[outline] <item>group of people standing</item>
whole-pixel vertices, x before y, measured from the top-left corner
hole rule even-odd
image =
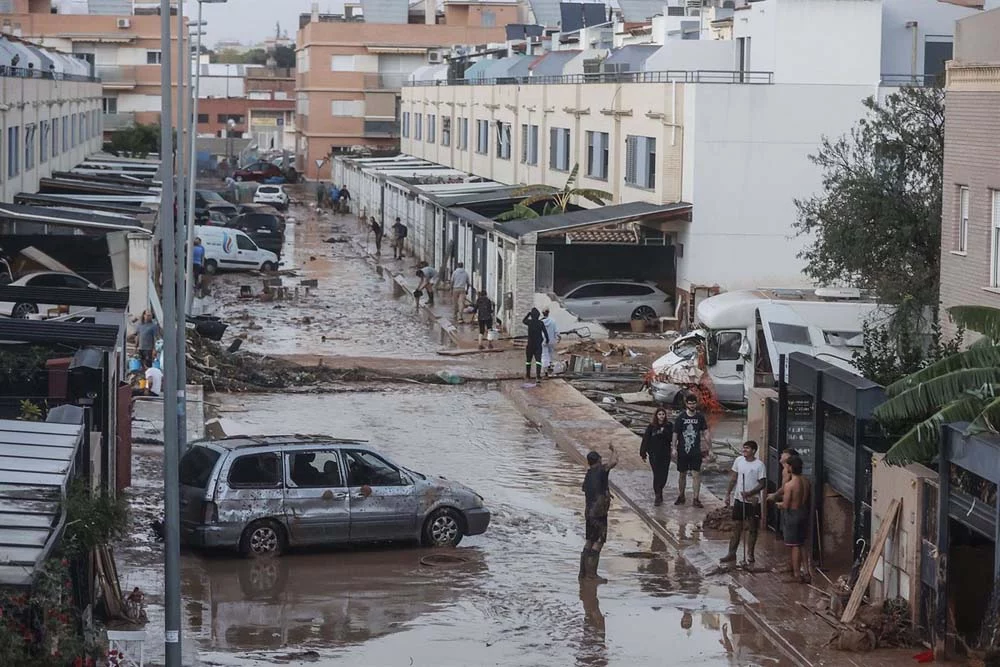
[[[404,259],[405,242],[408,235],[408,228],[402,223],[400,218],[396,217],[393,225],[391,229],[393,235],[392,244],[394,259]],[[375,216],[370,216],[369,221],[369,227],[374,236],[376,251],[376,255],[381,255],[381,250],[382,242],[385,232],[383,225],[379,222]]]
[[[322,182],[318,182],[316,191],[317,197],[317,206],[321,208],[329,207],[336,213],[348,213],[350,209],[350,205],[351,195],[346,185],[340,186],[333,184],[327,185]]]

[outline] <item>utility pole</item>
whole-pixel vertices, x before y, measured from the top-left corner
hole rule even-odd
[[[166,667],[181,667],[180,623],[181,619],[179,563],[179,452],[177,445],[178,380],[176,363],[177,353],[176,265],[175,259],[176,247],[174,211],[174,177],[171,57],[171,0],[160,0],[161,36],[161,81],[162,110],[160,116],[161,134],[160,157],[161,161],[162,195],[158,225],[161,233],[163,323],[164,347],[163,353],[164,391],[164,501],[165,508],[164,581],[165,612],[164,625],[165,660]]]
[[[189,59],[188,48],[185,38],[186,29],[183,2],[178,2],[177,12],[178,52],[178,62],[177,81],[178,99],[176,129],[177,135],[176,170],[178,200],[175,244],[176,262],[178,274],[175,286],[177,315],[176,325],[177,331],[177,343],[175,364],[177,369],[178,395],[176,418],[178,424],[177,453],[179,458],[187,450],[186,381],[186,266],[190,265],[191,258],[186,252],[186,227],[189,222],[186,218],[187,202],[186,198],[185,149],[184,131],[186,126],[185,118],[186,100],[190,92],[185,93],[185,60]]]

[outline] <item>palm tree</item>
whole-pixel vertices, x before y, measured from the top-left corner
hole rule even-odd
[[[885,462],[898,466],[917,461],[929,461],[939,450],[940,425],[957,422],[967,422],[966,435],[985,431],[1000,432],[1000,309],[981,306],[956,306],[949,309],[952,320],[962,327],[979,333],[984,336],[966,350],[946,357],[888,386],[886,392],[889,399],[875,410],[875,417],[885,425],[915,424],[900,437],[886,453]]]
[[[523,200],[514,205],[512,209],[499,215],[495,219],[499,221],[533,218],[561,213],[565,213],[573,197],[579,196],[600,206],[605,205],[607,201],[613,198],[612,194],[606,191],[596,189],[576,187],[579,169],[579,164],[575,164],[565,184],[561,190],[544,185],[529,185],[517,191],[514,196],[524,196]],[[544,202],[542,214],[534,210],[531,206]]]

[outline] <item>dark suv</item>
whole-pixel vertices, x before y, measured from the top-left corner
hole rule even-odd
[[[281,222],[277,216],[263,213],[248,213],[232,218],[226,226],[245,232],[261,248],[273,252],[280,257],[284,236]]]

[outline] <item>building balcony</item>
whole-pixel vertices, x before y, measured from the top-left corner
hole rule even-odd
[[[400,124],[398,120],[371,120],[365,119],[363,129],[363,136],[367,138],[398,138],[400,135]]]
[[[102,84],[105,89],[133,89],[137,84],[138,79],[136,66],[123,66],[97,65],[95,68],[95,75],[101,80]]]
[[[394,91],[402,88],[408,75],[403,73],[364,74],[364,90],[369,91],[390,90]]]
[[[130,128],[135,126],[136,120],[136,116],[134,112],[125,112],[121,113],[103,113],[103,129],[106,131],[112,131]]]
[[[602,72],[551,76],[506,77],[497,79],[472,79],[404,81],[403,86],[410,87],[443,86],[456,85],[466,86],[473,85],[535,85],[558,84],[623,83],[670,83],[755,84],[773,84],[774,80],[773,72],[764,71],[712,70],[671,70],[665,71]]]
[[[950,61],[946,71],[947,78],[946,89],[950,91],[991,92],[1000,92],[1000,64],[966,64],[955,61]]]

